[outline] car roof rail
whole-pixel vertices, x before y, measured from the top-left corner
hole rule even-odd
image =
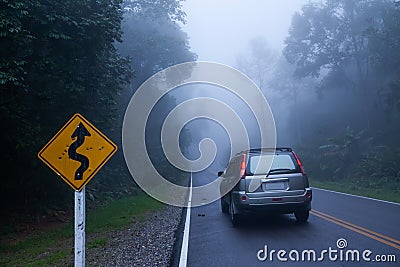
[[[252,148],[248,150],[242,151],[236,154],[236,155],[244,153],[256,153],[264,151],[270,151],[274,150],[273,148],[269,148],[263,147],[265,148]],[[277,147],[276,146],[275,151],[286,152],[292,152],[292,149],[288,147]]]
[[[281,151],[288,152],[292,152],[292,148],[286,147],[278,147],[280,148],[276,148],[276,150]]]

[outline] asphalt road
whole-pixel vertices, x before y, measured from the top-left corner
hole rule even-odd
[[[192,208],[190,212],[190,220],[188,240],[187,261],[182,261],[188,266],[281,266],[285,265],[294,266],[319,266],[323,264],[327,266],[400,266],[400,205],[322,190],[314,188],[313,192],[312,213],[307,224],[298,224],[293,215],[271,216],[252,216],[246,219],[242,225],[236,228],[232,226],[228,215],[221,213],[219,201],[204,206]],[[211,173],[193,174],[193,186],[206,183],[214,178]],[[355,261],[358,253],[360,261]],[[280,255],[280,260],[278,250],[283,250]],[[315,250],[315,259],[312,257]],[[343,247],[344,242],[348,245]]]

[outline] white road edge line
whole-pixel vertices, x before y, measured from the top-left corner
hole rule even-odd
[[[189,240],[190,220],[191,210],[192,190],[192,173],[190,179],[190,187],[187,210],[185,223],[184,230],[183,240],[181,250],[179,265],[179,267],[185,267],[187,266],[188,246]]]
[[[389,201],[382,200],[368,197],[356,195],[341,192],[325,189],[314,187],[310,187],[313,189],[335,193],[349,196],[361,198],[365,199],[372,200],[389,204],[400,205],[400,203],[397,203]]]

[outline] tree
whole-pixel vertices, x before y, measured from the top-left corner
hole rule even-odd
[[[390,164],[398,153],[399,141],[398,136],[400,117],[400,88],[399,84],[400,64],[400,14],[399,1],[393,0],[328,0],[324,1],[313,1],[303,6],[302,11],[294,14],[283,54],[294,67],[295,77],[314,77],[318,85],[321,98],[309,100],[306,106],[316,114],[303,117],[303,128],[308,128],[312,137],[305,145],[303,151],[309,164],[314,166],[313,171],[322,170],[317,176],[342,177],[359,185],[361,180],[367,181],[369,185],[382,181],[394,181],[390,188],[398,188],[397,182],[398,170]],[[378,178],[371,172],[372,168],[384,170],[385,174],[379,173]],[[331,143],[326,145],[327,139]],[[390,168],[390,172],[385,172]]]
[[[377,98],[377,90],[386,79],[387,75],[379,76],[379,68],[376,63],[380,60],[386,61],[391,58],[380,59],[384,53],[377,47],[389,44],[389,40],[379,40],[377,33],[387,32],[388,28],[387,22],[389,13],[396,13],[395,17],[399,17],[398,9],[396,9],[393,1],[387,0],[372,1],[366,0],[329,0],[320,2],[312,2],[304,6],[301,13],[296,13],[292,19],[292,24],[288,37],[285,42],[286,46],[283,52],[288,61],[296,65],[296,75],[303,77],[307,76],[322,77],[321,87],[338,89],[343,87],[358,91],[361,99],[363,99],[363,109],[367,116],[367,127],[369,129],[373,118],[371,109]],[[399,40],[399,36],[395,36],[394,39]],[[395,12],[390,10],[398,10]]]
[[[156,20],[157,21],[161,20],[175,22],[180,22],[185,23],[185,19],[186,15],[182,8],[181,4],[185,0],[163,0],[159,1],[147,0],[126,0],[122,3],[124,8],[129,14],[133,14],[137,16],[146,17],[152,21]]]
[[[36,210],[45,202],[55,206],[66,200],[59,198],[70,192],[38,160],[36,156],[38,151],[56,132],[71,115],[77,112],[82,113],[101,129],[112,129],[115,109],[115,102],[119,92],[130,79],[131,75],[127,59],[123,58],[114,47],[115,42],[121,41],[121,32],[120,25],[123,13],[120,0],[46,1],[37,0],[31,1],[16,1],[0,0],[0,7],[0,123],[4,126],[0,138],[1,145],[7,152],[0,155],[3,170],[2,203],[8,203],[8,207],[29,208]]]
[[[272,73],[269,86],[273,92],[275,92],[274,96],[270,102],[276,117],[276,123],[278,127],[278,133],[281,132],[281,136],[287,136],[291,139],[288,135],[291,133],[295,135],[293,142],[298,145],[303,145],[304,143],[303,136],[306,135],[308,129],[305,129],[304,125],[304,119],[303,108],[316,92],[317,84],[315,79],[310,77],[299,77],[294,74],[296,69],[294,65],[287,62],[287,61],[282,55],[278,60]],[[285,121],[287,125],[282,127],[283,121]],[[291,128],[291,130],[283,129],[285,127]]]
[[[267,90],[268,86],[268,82],[271,78],[271,74],[274,68],[278,58],[278,53],[269,47],[267,40],[261,37],[256,37],[251,40],[249,44],[249,51],[245,54],[238,57],[237,62],[238,69],[242,71],[252,79],[258,86],[262,90]]]
[[[122,23],[123,37],[123,42],[118,45],[118,49],[122,55],[126,56],[132,59],[130,68],[134,71],[135,75],[129,86],[122,91],[120,101],[120,108],[121,120],[129,100],[142,83],[156,73],[168,67],[176,64],[196,60],[196,55],[190,51],[187,34],[179,27],[178,22],[184,22],[185,15],[181,9],[180,1],[170,0],[165,1],[126,1],[124,19]],[[167,115],[175,106],[177,101],[168,93],[155,107],[149,117],[146,133],[146,141],[148,151],[153,162],[160,172],[165,176],[170,177],[174,177],[178,176],[178,171],[167,163],[162,150],[161,143],[161,127]],[[183,149],[188,146],[191,139],[190,133],[185,129],[181,134],[180,138]],[[148,94],[155,93],[149,90]]]

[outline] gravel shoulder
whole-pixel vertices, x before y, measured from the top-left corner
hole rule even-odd
[[[140,222],[136,222],[124,229],[111,231],[107,233],[92,235],[88,237],[88,241],[98,239],[106,240],[105,244],[100,246],[91,248],[86,250],[86,262],[87,266],[169,266],[175,240],[175,234],[179,226],[182,214],[182,208],[171,206],[167,206],[162,209],[148,214],[144,220]]]

